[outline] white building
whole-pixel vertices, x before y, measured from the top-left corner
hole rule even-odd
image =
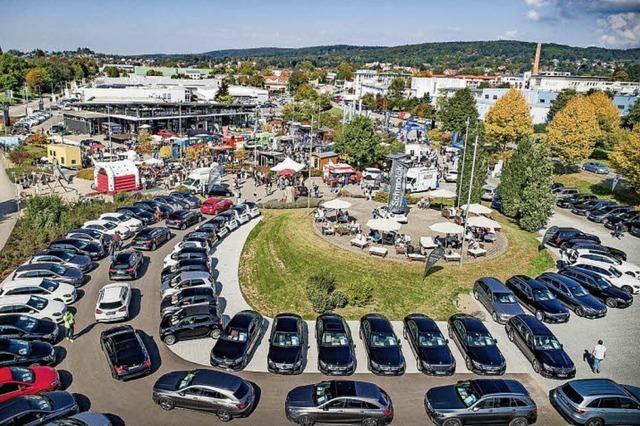
[[[409,80],[409,74],[393,72],[379,72],[375,70],[362,69],[356,71],[354,80],[355,94],[358,99],[367,94],[378,95],[386,95],[386,94],[391,83],[397,76]]]
[[[565,89],[573,89],[579,92],[586,92],[593,89],[596,90],[609,91],[621,95],[640,95],[640,82],[634,82],[612,81],[607,78],[603,77],[571,76],[561,75],[533,75],[530,79],[528,88],[546,91],[560,92]]]
[[[419,98],[423,97],[425,94],[429,94],[433,102],[442,95],[448,96],[451,91],[462,89],[467,87],[467,82],[465,79],[450,77],[411,77],[411,90],[412,96]]]
[[[79,88],[83,102],[124,102],[129,101],[133,102],[146,101],[185,102],[191,99],[186,88],[174,86],[172,87],[163,87],[159,86],[151,87],[141,87],[130,86],[126,87],[95,87]]]

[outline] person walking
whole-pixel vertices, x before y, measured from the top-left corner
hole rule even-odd
[[[600,374],[600,368],[601,362],[606,358],[606,352],[607,348],[603,344],[603,340],[598,340],[598,342],[591,353],[593,362],[592,369],[593,373]]]
[[[620,222],[619,222],[615,224],[613,236],[618,239],[620,240],[624,235],[625,228],[624,225]]]
[[[75,341],[74,340],[74,331],[75,317],[73,313],[71,311],[67,310],[63,316],[63,320],[65,328],[65,338],[71,342]]]
[[[121,236],[119,231],[115,231],[112,241],[111,246],[111,252],[112,256],[114,255],[120,250],[121,246]]]

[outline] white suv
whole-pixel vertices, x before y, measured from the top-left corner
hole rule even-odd
[[[113,283],[104,286],[99,293],[95,313],[95,318],[97,322],[108,322],[126,320],[129,316],[129,308],[131,296],[131,290],[128,283]]]
[[[98,220],[105,220],[110,221],[115,223],[119,223],[129,228],[131,232],[135,233],[143,229],[144,225],[142,221],[138,219],[129,216],[123,213],[115,212],[117,213],[105,213],[100,216]]]
[[[0,285],[0,296],[19,295],[35,295],[43,297],[47,299],[60,301],[66,304],[72,304],[76,299],[77,294],[76,289],[73,285],[59,282],[45,278],[24,278],[6,282]]]
[[[38,319],[48,319],[58,323],[63,322],[63,316],[67,309],[66,305],[60,301],[50,300],[40,296],[32,295],[13,295],[0,297],[0,315],[15,314],[24,314],[32,316]]]
[[[82,228],[89,229],[94,229],[105,234],[113,236],[117,230],[119,231],[122,238],[125,239],[133,236],[133,232],[126,226],[120,222],[116,222],[104,220],[92,220],[84,223]]]

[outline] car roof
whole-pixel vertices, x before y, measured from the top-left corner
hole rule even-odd
[[[23,272],[21,271],[42,270],[50,270],[52,266],[52,265],[56,265],[59,267],[63,267],[64,269],[64,266],[54,263],[43,262],[41,263],[37,263],[20,265],[17,269],[16,267],[16,272],[18,271]]]
[[[624,395],[626,394],[622,386],[609,379],[579,379],[568,382],[572,388],[582,395],[585,396],[597,396],[605,394],[612,395]]]
[[[334,330],[343,329],[344,325],[342,317],[336,314],[324,314],[317,318],[324,324],[325,329]]]
[[[540,275],[543,276],[547,276],[563,283],[570,286],[577,284],[576,281],[566,276],[559,273],[551,272],[546,272]]]
[[[501,281],[496,278],[492,277],[484,277],[480,279],[479,280],[477,280],[482,282],[493,292],[499,291],[500,292],[511,293],[511,292]]]
[[[192,279],[211,279],[210,274],[204,271],[185,271],[180,274],[180,280],[184,281]]]
[[[462,321],[465,326],[466,331],[487,332],[487,330],[480,319],[469,315],[463,314],[455,314],[455,319]]]
[[[16,279],[4,282],[5,283],[0,284],[0,288],[12,288],[26,286],[39,286],[45,278],[16,278]]]
[[[284,314],[276,317],[274,323],[275,321],[276,325],[275,329],[278,331],[287,332],[298,332],[298,321],[300,320],[300,316],[288,314]]]
[[[191,386],[209,386],[227,390],[233,393],[244,383],[244,380],[239,377],[219,371],[202,369],[197,371],[191,382]]]
[[[472,381],[478,389],[482,395],[501,393],[512,393],[528,395],[529,394],[525,387],[519,382],[515,380],[495,379],[476,379]]]
[[[440,331],[436,323],[430,318],[424,315],[420,314],[411,314],[406,317],[406,320],[412,320],[416,325],[419,331],[424,332],[431,332]]]
[[[30,300],[33,295],[6,295],[8,296],[4,296],[0,297],[0,305],[10,305],[14,304],[19,303],[21,304],[26,303]]]
[[[524,314],[520,314],[515,316],[515,317],[519,319],[527,325],[535,335],[542,335],[549,336],[549,335],[553,336],[553,334],[548,328],[548,327],[538,320],[532,315]]]
[[[129,285],[126,283],[115,283],[106,285],[101,289],[102,295],[100,299],[101,302],[117,302],[121,301],[121,295],[123,288],[129,288]]]
[[[331,387],[334,392],[335,397],[346,397],[355,396],[365,398],[377,399],[381,397],[380,389],[375,384],[359,381],[338,380],[330,382]]]
[[[255,317],[255,312],[251,311],[241,311],[234,315],[228,325],[235,327],[248,327],[251,322]]]
[[[384,316],[376,314],[368,314],[363,317],[363,321],[364,320],[368,321],[371,327],[371,331],[378,332],[393,332],[393,330],[390,323]]]

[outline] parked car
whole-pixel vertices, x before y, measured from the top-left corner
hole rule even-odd
[[[221,335],[222,325],[221,316],[216,305],[196,305],[192,306],[185,306],[162,317],[160,325],[160,339],[166,344],[170,346],[179,341],[185,340],[202,338],[208,336],[216,339]]]
[[[178,311],[185,306],[204,305],[217,306],[217,297],[213,288],[205,287],[187,287],[175,293],[162,298],[160,306],[160,313],[161,317],[171,314]]]
[[[47,278],[22,278],[17,280],[7,281],[0,285],[0,296],[21,295],[37,295],[52,300],[56,300],[68,304],[75,302],[77,295],[76,289],[73,285],[55,281]]]
[[[576,263],[571,266],[585,270],[604,278],[610,283],[616,287],[629,294],[636,294],[640,292],[640,281],[632,276],[621,272],[613,266],[598,266],[593,262],[587,261],[589,260],[582,261],[578,259]]]
[[[138,207],[142,208],[146,210],[152,214],[155,214],[158,210],[160,213],[160,217],[163,219],[167,217],[172,213],[173,213],[174,209],[165,204],[150,200],[144,200],[146,201],[141,201],[134,203],[134,207]]]
[[[618,205],[614,204],[600,208],[599,209],[590,211],[587,215],[587,219],[593,222],[602,223],[608,219],[609,217],[624,213],[635,212],[635,207],[630,206]]]
[[[46,278],[78,287],[85,283],[85,275],[79,269],[72,267],[66,267],[56,263],[35,263],[33,264],[27,264],[19,266],[12,275],[13,280],[29,278]]]
[[[107,360],[112,377],[118,380],[125,380],[139,377],[147,375],[151,372],[152,363],[147,349],[138,332],[129,325],[123,325],[110,328],[102,332],[100,336],[100,346]]]
[[[377,425],[386,425],[392,423],[394,412],[392,402],[388,394],[375,384],[358,381],[324,381],[317,384],[304,385],[292,389],[287,395],[285,402],[285,415],[290,421],[301,425],[312,425],[316,423],[327,423]]]
[[[39,341],[29,341],[20,339],[2,338],[0,341],[0,367],[9,366],[23,366],[46,365],[53,365],[56,361],[56,354],[53,346],[47,342]]]
[[[205,262],[209,265],[210,258],[210,254],[208,248],[190,247],[184,247],[178,251],[167,255],[163,261],[163,268],[170,267],[174,267],[182,261],[187,260],[199,260]]]
[[[550,234],[547,240],[548,244],[554,247],[560,247],[565,243],[573,239],[579,238],[584,240],[588,240],[596,244],[600,244],[600,240],[597,236],[590,234],[585,233],[575,228],[567,227],[561,227],[559,228],[550,228],[547,232]]]
[[[403,321],[403,336],[408,342],[417,362],[417,369],[422,372],[428,375],[454,375],[456,364],[455,359],[448,345],[448,341],[441,332],[434,321],[430,318],[422,314],[414,313],[405,317]]]
[[[123,213],[139,220],[145,225],[152,224],[156,222],[154,214],[140,207],[136,206],[124,206],[126,207],[121,207],[117,209],[118,212]]]
[[[255,403],[255,393],[252,385],[241,378],[227,373],[212,370],[198,369],[199,370],[170,372],[160,377],[153,386],[153,401],[165,410],[171,410],[175,408],[184,408],[215,413],[219,420],[228,421],[236,417],[244,417],[252,411]]]
[[[103,286],[98,295],[95,312],[95,320],[98,322],[107,322],[127,320],[129,317],[129,309],[131,298],[131,289],[129,283],[114,283]]]
[[[456,182],[458,177],[458,174],[456,169],[451,169],[445,174],[444,178],[445,182],[452,183],[452,182]]]
[[[123,225],[131,231],[131,233],[135,233],[141,230],[145,226],[141,220],[137,219],[130,215],[120,212],[113,212],[111,213],[104,213],[99,216],[99,220],[104,220],[118,224]]]
[[[78,254],[87,255],[93,260],[98,260],[105,256],[106,252],[104,246],[96,242],[89,241],[72,238],[65,238],[61,239],[55,240],[49,244],[48,248],[50,249],[63,250]]]
[[[189,263],[175,269],[173,272],[161,274],[161,296],[164,297],[169,294],[172,294],[186,287],[202,286],[206,286],[215,290],[215,283],[210,273],[208,265],[200,260],[190,260],[188,261],[181,261],[180,263]]]
[[[367,314],[360,318],[360,337],[364,344],[368,357],[368,369],[375,374],[382,375],[402,375],[405,370],[405,361],[400,347],[400,343],[388,319],[380,314]]]
[[[583,165],[583,170],[598,174],[609,174],[609,169],[605,166],[599,163],[589,161],[591,162],[585,162]]]
[[[522,426],[535,423],[537,419],[537,406],[524,386],[516,380],[488,379],[476,379],[472,380],[459,381],[455,384],[435,387],[430,388],[426,393],[424,403],[427,414],[431,421],[438,425],[455,426],[475,424],[481,425],[492,424],[508,424],[512,426]]]
[[[93,229],[108,235],[114,236],[116,232],[119,232],[122,238],[123,239],[127,239],[133,236],[133,231],[128,227],[121,222],[117,222],[106,220],[91,220],[84,223],[82,227],[88,229]]]
[[[171,239],[171,231],[165,227],[154,227],[152,228],[148,227],[138,232],[131,242],[131,247],[135,249],[155,251],[158,246]]]
[[[32,367],[6,367],[0,368],[0,404],[4,404],[13,399],[18,397],[38,394],[42,392],[48,392],[55,391],[61,384],[57,371],[53,368],[46,366],[34,366]]]
[[[201,202],[199,198],[190,191],[175,191],[170,193],[170,196],[181,200],[187,203],[188,208],[198,208],[201,206]]]
[[[238,228],[239,224],[237,220],[236,219],[235,213],[228,210],[226,211],[221,213],[217,215],[218,218],[222,218],[226,221],[225,225],[228,231],[231,232]]]
[[[479,319],[465,314],[453,314],[448,321],[448,330],[449,338],[453,339],[464,357],[467,368],[477,374],[488,375],[501,375],[505,373],[506,367],[506,362],[501,352],[497,346],[497,342]]]
[[[175,212],[183,209],[187,209],[189,205],[182,201],[172,197],[168,196],[163,196],[159,195],[154,197],[153,197],[152,201],[154,201],[157,203],[162,204],[171,208]]]
[[[244,224],[248,222],[251,218],[249,214],[248,210],[245,205],[241,204],[242,205],[236,205],[232,207],[229,211],[233,211],[235,213],[235,217],[239,224]]]
[[[140,276],[142,268],[144,264],[144,256],[138,251],[123,251],[115,254],[112,259],[109,269],[109,280],[116,280],[124,279],[128,280],[136,280]]]
[[[640,221],[640,212],[634,210],[632,211],[624,211],[614,214],[609,215],[604,221],[604,226],[608,229],[614,230],[618,223],[622,223],[625,230],[629,231],[632,223]]]
[[[220,198],[209,198],[202,202],[200,209],[201,214],[216,215],[230,209],[233,205],[232,201],[228,199]]]
[[[8,314],[0,316],[0,338],[9,338],[25,340],[38,340],[45,341],[49,343],[54,343],[57,341],[60,331],[59,327],[54,321],[35,318],[31,316],[23,314]]]
[[[633,286],[640,284],[640,267],[630,262],[620,260],[616,258],[609,253],[601,251],[579,249],[572,252],[570,259],[572,264],[592,265],[606,270],[608,274],[619,278],[619,283],[613,282],[616,280],[612,278],[611,281],[619,287],[627,286],[626,291],[635,293],[638,289]],[[629,278],[633,278],[627,283],[623,282]]]
[[[318,368],[321,373],[329,375],[350,375],[354,373],[356,368],[356,363],[355,350],[349,326],[343,318],[337,314],[329,313],[320,315],[316,320],[316,336],[318,348]]]
[[[298,374],[303,372],[307,352],[306,325],[299,315],[290,313],[280,313],[274,317],[269,340],[269,349],[267,357],[267,365],[270,372],[278,374]]]
[[[79,269],[81,272],[85,273],[93,268],[94,264],[90,257],[86,255],[77,254],[70,251],[46,249],[42,251],[36,252],[28,262],[29,264],[40,263],[56,263],[61,265],[61,266]]]
[[[640,387],[618,384],[612,380],[603,378],[595,378],[593,379],[578,379],[570,381],[554,389],[549,392],[549,401],[563,418],[572,424],[591,426],[618,425],[640,425]]]
[[[58,323],[62,322],[63,316],[67,309],[66,305],[59,301],[46,299],[40,296],[32,295],[14,295],[10,296],[5,296],[0,298],[0,316],[16,314],[23,314],[32,316],[38,319],[49,319]]]
[[[572,252],[582,249],[588,249],[607,253],[611,256],[619,260],[625,261],[627,260],[627,256],[625,252],[621,250],[608,246],[604,246],[589,240],[575,239],[571,239],[563,244],[567,250],[569,255],[572,255]]]
[[[218,184],[214,184],[207,188],[206,195],[209,197],[232,197],[233,195],[232,191],[226,186]]]
[[[617,204],[613,201],[607,200],[603,200],[595,199],[597,200],[588,201],[581,203],[574,204],[571,210],[571,212],[578,215],[585,216],[590,212],[598,209],[604,207]]]
[[[598,199],[595,195],[587,194],[581,194],[579,193],[568,197],[557,199],[556,206],[566,209],[572,208],[576,204],[582,203]]]
[[[205,229],[200,229],[191,232],[187,234],[183,237],[183,242],[197,242],[202,243],[202,247],[206,247],[209,251],[218,241],[218,236],[214,231],[210,231]]]
[[[502,282],[495,278],[491,277],[484,277],[477,280],[474,285],[473,294],[475,299],[482,303],[491,315],[492,319],[496,322],[504,324],[513,316],[525,313],[524,312],[514,296],[512,291],[507,288]]]
[[[78,413],[79,407],[71,393],[64,391],[55,391],[53,392],[44,392],[38,395],[22,396],[14,399],[0,406],[0,424],[7,425],[33,426],[46,424],[50,421]]]
[[[166,222],[166,226],[170,228],[181,229],[183,230],[201,221],[202,217],[200,213],[195,211],[187,210],[178,210],[167,217]]]
[[[112,426],[112,423],[110,419],[107,415],[95,412],[85,411],[72,416],[53,421],[48,423],[47,426]]]
[[[233,316],[216,342],[211,350],[210,359],[211,365],[216,367],[235,370],[241,370],[249,363],[262,335],[262,331],[264,319],[261,314],[250,310],[245,310],[237,313]]]
[[[588,318],[600,318],[605,316],[607,312],[606,305],[593,296],[584,288],[579,283],[568,277],[557,273],[546,272],[536,277],[536,280],[546,285],[549,290],[566,306],[575,312],[577,316]]]
[[[630,223],[629,222],[628,228],[629,234],[634,236],[636,237],[640,237],[640,220],[638,221],[634,221]]]
[[[561,189],[554,193],[557,199],[572,197],[578,194],[579,194],[579,190],[576,188],[569,188],[565,187]]]
[[[494,197],[496,194],[496,187],[491,185],[484,185],[482,188],[481,200],[490,201],[492,201]]]
[[[93,229],[77,228],[68,232],[64,238],[74,240],[82,240],[95,243],[104,248],[109,248],[112,238],[112,236]]]
[[[508,321],[505,327],[509,340],[514,343],[531,363],[534,371],[544,377],[558,379],[563,379],[574,378],[576,371],[575,366],[572,360],[564,350],[562,345],[551,331],[540,321],[533,316],[525,314],[521,314],[513,317]]]
[[[245,202],[245,204],[248,210],[248,212],[251,218],[255,218],[261,215],[261,213],[256,203],[252,202]]]
[[[605,278],[599,275],[585,269],[572,266],[561,270],[559,274],[569,277],[583,286],[594,296],[601,300],[610,308],[625,308],[630,306],[633,302],[633,296],[615,287]]]
[[[544,284],[524,275],[515,275],[506,281],[507,287],[511,289],[522,305],[532,312],[538,320],[553,323],[557,323],[568,322],[570,315],[569,310],[562,304]]]

